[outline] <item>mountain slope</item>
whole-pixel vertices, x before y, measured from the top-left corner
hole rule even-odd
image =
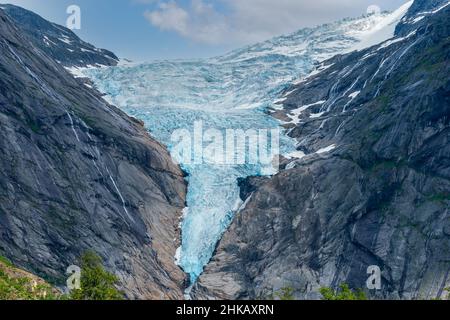
[[[36,14],[32,12],[17,6],[6,4],[1,4],[0,7],[22,30],[23,34],[27,36],[31,41],[33,45],[41,50],[48,56],[59,62],[64,66],[69,68],[76,67],[99,66],[99,65],[112,66],[117,65],[119,60],[116,55],[109,51],[104,49],[99,49],[90,44],[83,41],[74,33],[67,28],[48,21]]]
[[[0,253],[20,267],[36,274],[58,286],[65,285],[67,267],[77,262],[77,257],[88,250],[94,250],[104,258],[107,267],[120,277],[122,288],[129,298],[182,298],[184,275],[175,264],[173,258],[177,245],[179,217],[185,202],[186,188],[182,171],[173,164],[165,148],[150,138],[143,126],[103,100],[99,93],[86,87],[71,76],[63,67],[34,45],[4,12],[0,11]]]
[[[318,290],[323,286],[338,288],[340,284],[347,283],[354,288],[366,288],[367,266],[376,265],[382,269],[382,290],[370,293],[372,297],[409,299],[442,297],[450,282],[450,148],[450,82],[448,77],[450,69],[450,7],[444,7],[448,1],[434,1],[416,0],[407,15],[397,29],[395,38],[371,48],[336,57],[324,62],[319,70],[287,90],[282,109],[273,114],[284,121],[290,136],[298,140],[298,150],[306,155],[300,159],[284,162],[286,168],[272,178],[252,177],[241,182],[241,196],[246,204],[220,242],[215,256],[193,290],[193,298],[225,298],[230,299],[267,297],[281,288],[293,287],[297,298],[319,298]],[[423,12],[432,12],[419,19]]]

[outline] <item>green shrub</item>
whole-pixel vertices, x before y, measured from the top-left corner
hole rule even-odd
[[[320,292],[323,298],[323,300],[367,300],[366,294],[362,291],[364,290],[359,289],[355,291],[351,290],[347,284],[342,284],[339,290],[334,290],[330,288],[322,288],[321,287]]]
[[[0,263],[2,263],[6,266],[8,267],[12,267],[13,266],[11,262],[12,261],[8,261],[10,260],[2,256],[0,256]]]
[[[10,261],[0,256],[0,300],[55,300],[62,297],[56,290],[42,280],[14,267]]]
[[[81,261],[81,288],[71,292],[70,297],[75,300],[122,300],[125,296],[116,287],[118,279],[114,274],[110,273],[104,269],[102,260],[96,253],[89,251],[82,256]]]

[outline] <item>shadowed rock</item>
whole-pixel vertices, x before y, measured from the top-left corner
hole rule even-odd
[[[166,149],[150,137],[139,121],[132,119],[103,100],[98,92],[86,87],[38,47],[29,42],[25,33],[0,9],[0,251],[17,265],[46,279],[58,286],[65,286],[67,266],[78,263],[78,257],[87,250],[94,250],[104,258],[107,268],[118,275],[123,289],[129,298],[170,299],[182,298],[184,274],[173,262],[179,238],[178,223],[185,204],[186,187],[181,169],[173,163]]]

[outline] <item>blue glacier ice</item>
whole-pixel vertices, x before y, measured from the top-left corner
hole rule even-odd
[[[315,63],[353,48],[388,19],[389,14],[346,20],[314,28],[304,29],[287,36],[283,36],[229,53],[223,56],[208,59],[187,61],[160,61],[84,70],[84,74],[92,79],[98,89],[106,94],[110,102],[136,118],[142,119],[152,136],[173,150],[172,133],[178,129],[192,130],[195,121],[202,120],[204,127],[226,130],[233,129],[279,128],[280,123],[265,112],[289,84],[311,72]],[[242,204],[239,198],[238,178],[256,175],[268,175],[276,173],[258,164],[235,165],[193,164],[181,162],[183,169],[189,173],[188,182],[187,208],[182,223],[182,245],[178,253],[178,263],[191,277],[191,282],[195,281],[211,258],[216,245]],[[281,144],[281,153],[290,153],[295,147],[293,142],[283,134]],[[177,154],[173,154],[174,160],[180,160]]]

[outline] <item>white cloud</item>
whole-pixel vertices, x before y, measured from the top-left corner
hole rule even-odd
[[[222,42],[223,38],[229,27],[226,21],[226,17],[215,10],[212,4],[206,3],[201,0],[192,0],[189,8],[181,8],[174,0],[167,2],[161,2],[156,10],[152,11],[147,11],[143,14],[153,25],[165,31],[173,31],[187,38],[200,42],[212,44],[218,44]]]
[[[152,11],[145,12],[145,16],[151,24],[165,31],[173,31],[186,38],[199,42],[211,44],[230,44],[234,45],[243,44],[264,40],[273,36],[294,31],[303,27],[315,25],[336,20],[341,18],[360,15],[366,12],[367,7],[375,3],[383,9],[395,9],[407,0],[404,0],[275,0],[191,0],[187,6],[181,6],[180,1],[170,0],[159,0],[158,6]],[[150,0],[137,0],[143,2]]]
[[[158,27],[163,30],[175,31],[185,36],[189,35],[188,34],[190,14],[173,1],[168,3],[161,3],[158,10],[154,11],[149,11],[145,12],[146,18],[154,25]]]

